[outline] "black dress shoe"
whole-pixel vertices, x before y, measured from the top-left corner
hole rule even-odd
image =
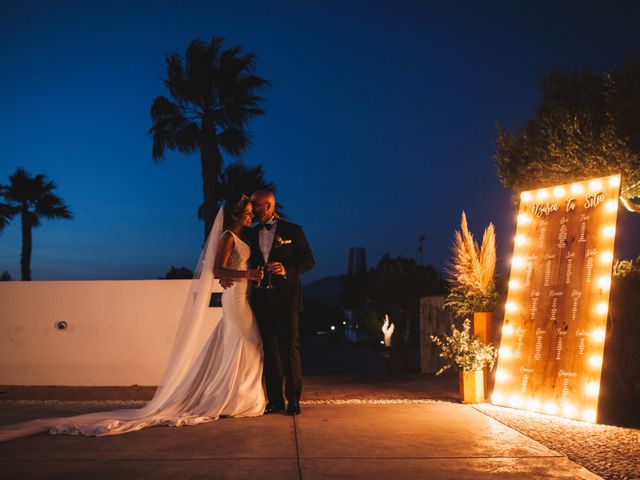
[[[292,416],[299,415],[301,412],[301,410],[298,402],[289,402],[287,407],[286,414]]]
[[[269,403],[268,402],[264,412],[265,415],[268,414],[280,412],[283,412],[285,408],[283,404]]]

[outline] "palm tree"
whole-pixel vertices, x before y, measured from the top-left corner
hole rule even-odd
[[[10,184],[1,188],[0,192],[6,201],[10,212],[19,213],[21,218],[22,232],[21,271],[21,280],[26,281],[31,280],[31,272],[30,267],[32,248],[32,229],[40,226],[42,218],[55,219],[61,218],[68,219],[72,218],[72,214],[60,198],[52,192],[57,188],[54,183],[46,180],[44,175],[39,174],[34,177],[22,168],[18,168],[10,178]]]
[[[7,204],[0,202],[0,233],[3,231],[15,214],[16,212]],[[3,196],[3,192],[5,191],[6,187],[0,184],[0,196]]]
[[[198,39],[191,42],[184,58],[175,53],[166,56],[168,79],[164,82],[173,100],[160,96],[155,99],[151,108],[152,125],[150,132],[153,138],[153,158],[157,163],[163,158],[166,149],[189,153],[199,151],[204,200],[201,210],[205,223],[205,239],[212,226],[216,210],[216,186],[224,163],[221,150],[238,159],[250,144],[250,137],[246,129],[249,120],[266,112],[260,107],[264,99],[259,94],[269,85],[267,81],[254,74],[255,54],[243,54],[240,45],[224,50],[222,46],[223,40],[219,37],[214,37],[209,45]]]

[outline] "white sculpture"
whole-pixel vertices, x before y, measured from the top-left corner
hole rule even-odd
[[[395,328],[395,326],[393,323],[389,324],[389,319],[388,315],[385,314],[385,320],[382,327],[382,331],[384,335],[384,343],[386,347],[390,347],[391,345],[391,338]]]

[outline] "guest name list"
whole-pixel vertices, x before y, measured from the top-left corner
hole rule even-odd
[[[607,318],[619,193],[620,175],[605,177],[521,193],[513,258],[492,403],[593,422],[597,420],[597,409]]]

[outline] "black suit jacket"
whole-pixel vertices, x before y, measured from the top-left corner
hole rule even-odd
[[[279,262],[284,265],[286,272],[286,278],[278,275],[272,275],[272,284],[276,289],[266,293],[275,301],[267,303],[276,306],[277,310],[303,311],[303,302],[300,276],[311,269],[315,264],[311,248],[302,228],[298,225],[279,219],[277,223],[272,247],[267,262]],[[251,248],[250,265],[252,269],[265,264],[259,244],[259,230],[257,226],[247,231],[248,241]],[[253,289],[253,297],[265,295],[264,290]],[[257,302],[263,308],[264,302]]]

